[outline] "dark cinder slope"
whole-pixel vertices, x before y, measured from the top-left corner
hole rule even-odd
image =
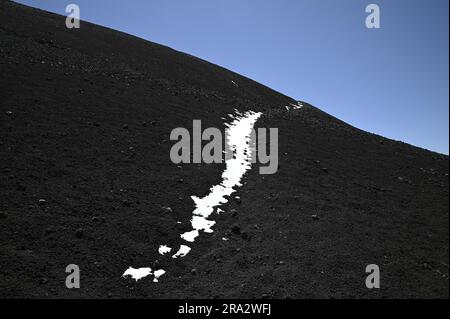
[[[66,30],[64,17],[5,1],[0,2],[0,297],[46,297],[209,298],[260,297],[278,298],[401,297],[448,298],[448,189],[448,157],[360,131],[307,104],[299,111],[289,114],[282,107],[293,100],[244,77],[199,59],[129,35],[83,22],[80,30]],[[171,130],[176,127],[191,127],[193,119],[201,119],[203,126],[223,127],[222,117],[235,109],[264,111],[258,127],[279,127],[280,167],[277,175],[258,175],[258,166],[251,170],[238,194],[242,203],[230,202],[216,219],[215,233],[200,236],[188,257],[175,261],[161,259],[156,250],[159,244],[180,245],[179,233],[188,230],[193,204],[189,196],[206,194],[211,186],[219,181],[223,165],[174,165],[169,158]],[[168,272],[157,285],[146,278],[138,282],[120,277],[129,265],[136,267],[162,267]],[[368,290],[365,286],[365,266],[376,263],[382,269],[381,290]],[[81,289],[65,289],[65,267],[72,263],[79,265],[82,273]],[[239,227],[244,236],[229,232],[233,225]],[[173,214],[162,211],[162,206],[171,206]],[[230,237],[229,241],[220,240],[225,235]]]

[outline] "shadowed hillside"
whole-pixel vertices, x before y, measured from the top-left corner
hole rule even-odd
[[[0,297],[67,298],[77,297],[174,298],[367,298],[395,297],[406,298],[448,298],[449,188],[448,157],[358,130],[306,103],[302,109],[288,112],[283,107],[294,100],[242,76],[192,56],[116,31],[83,22],[80,29],[66,30],[64,17],[1,0],[0,9]],[[203,127],[224,128],[224,117],[236,109],[264,112],[256,126],[279,128],[279,171],[272,175],[259,175],[256,163],[237,192],[240,202],[232,200],[224,206],[225,212],[216,216],[213,234],[204,234],[194,243],[190,254],[179,260],[161,260],[157,250],[160,244],[180,245],[179,234],[190,230],[189,222],[194,206],[191,195],[203,196],[219,181],[224,164],[173,164],[169,159],[171,129],[178,127],[192,128],[192,119],[201,119]],[[120,276],[129,265],[163,267],[167,272],[156,285],[150,278],[136,282]],[[376,263],[381,268],[381,290],[368,290],[365,286],[365,266]],[[81,288],[69,290],[65,285],[67,264],[78,264],[81,270]]]

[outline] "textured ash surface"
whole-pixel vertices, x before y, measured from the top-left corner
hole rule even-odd
[[[289,116],[282,107],[293,100],[255,82],[197,58],[118,32],[86,23],[78,30],[66,30],[63,17],[1,0],[0,9],[0,297],[65,298],[71,297],[180,298],[387,298],[448,298],[449,190],[448,157],[358,130],[309,105]],[[178,167],[169,160],[169,132],[176,127],[191,127],[193,119],[202,119],[202,125],[223,128],[223,117],[234,109],[266,112],[256,126],[279,128],[280,168],[277,174],[260,176],[256,165],[245,178],[245,185],[237,191],[242,203],[231,201],[217,218],[214,234],[201,234],[191,253],[181,260],[156,262],[160,243],[176,247],[182,242],[178,234],[190,230],[189,219],[194,208],[190,195],[206,195],[210,186],[219,182],[224,165],[186,164]],[[164,268],[167,272],[156,285],[150,277],[137,282],[120,276],[129,265],[140,267]],[[365,266],[373,263],[382,267],[381,290],[369,291],[364,287]],[[81,290],[65,289],[65,266],[73,262],[81,267]],[[169,215],[164,209],[167,205],[174,211]]]

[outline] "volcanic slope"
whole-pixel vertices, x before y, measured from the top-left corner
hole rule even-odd
[[[65,17],[2,0],[0,9],[0,297],[98,298],[109,297],[142,298],[360,298],[402,297],[448,298],[448,226],[448,157],[358,130],[306,103],[302,109],[288,112],[283,108],[294,100],[242,76],[192,56],[119,32],[83,22],[80,29],[65,29]],[[216,223],[211,234],[201,234],[186,257],[173,260],[159,256],[158,246],[163,243],[175,248],[184,242],[178,235],[189,230],[194,203],[189,196],[205,196],[212,185],[220,183],[223,164],[173,164],[170,160],[170,131],[177,127],[191,128],[193,119],[201,119],[203,127],[225,128],[223,118],[235,110],[263,112],[256,126],[279,128],[279,171],[272,175],[260,175],[256,163],[236,193],[240,198],[223,206],[224,212],[214,217]],[[156,284],[150,276],[139,281],[121,277],[127,266],[161,268],[167,271]],[[368,290],[365,285],[365,267],[376,263],[381,269],[381,289]],[[66,289],[65,270],[68,264],[77,264],[81,270],[81,289]]]

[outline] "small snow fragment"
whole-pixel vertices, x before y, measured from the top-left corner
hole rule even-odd
[[[148,267],[136,269],[131,267],[129,267],[124,273],[122,276],[123,277],[130,276],[137,281],[143,278],[152,274],[152,269]]]
[[[294,110],[298,110],[302,108],[303,106],[302,102],[298,101],[297,104],[294,104],[290,103],[290,104]]]
[[[194,216],[191,221],[192,226],[193,230],[180,235],[184,240],[191,242],[193,242],[195,238],[199,236],[199,231],[202,230],[207,233],[211,233],[213,232],[211,228],[215,223],[215,221],[212,221],[200,216]]]
[[[168,253],[172,250],[171,248],[165,245],[160,245],[159,249],[158,250],[161,255],[164,255]]]
[[[186,232],[180,235],[181,238],[189,242],[194,242],[195,238],[199,236],[199,234],[198,230],[191,230],[193,231]]]
[[[157,269],[154,273],[154,278],[153,282],[158,282],[158,279],[167,272],[163,271],[165,270],[160,269],[158,271]]]
[[[176,258],[183,257],[187,255],[191,249],[191,248],[185,245],[181,245],[180,248],[176,254],[172,256],[172,258]]]

